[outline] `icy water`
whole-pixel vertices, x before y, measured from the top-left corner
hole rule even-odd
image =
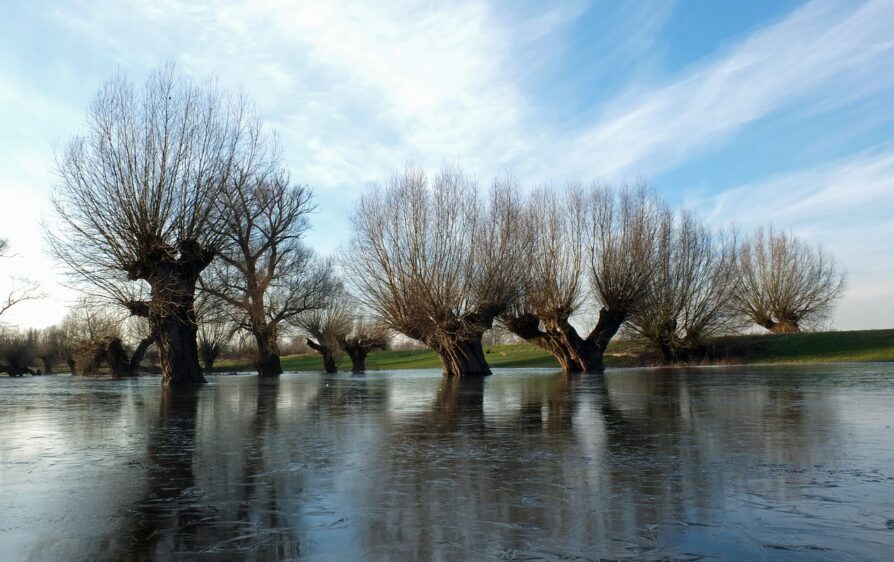
[[[327,376],[303,372],[260,383],[254,376],[216,377],[198,391],[172,397],[162,391],[157,378],[122,381],[97,381],[63,376],[0,380],[0,560],[487,560],[629,559],[636,560],[893,560],[894,549],[894,364],[611,371],[604,376],[569,377],[546,370],[506,370],[484,380],[446,380],[432,371]]]

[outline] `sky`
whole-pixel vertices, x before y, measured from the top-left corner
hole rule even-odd
[[[223,88],[242,91],[255,102],[269,129],[278,133],[293,180],[312,186],[318,207],[308,243],[324,255],[335,251],[348,236],[351,205],[370,182],[382,181],[409,162],[434,170],[447,161],[458,163],[485,185],[508,170],[527,186],[596,180],[616,186],[645,179],[672,204],[697,209],[710,224],[720,227],[734,223],[744,234],[762,224],[786,229],[831,251],[847,271],[847,290],[832,318],[833,329],[894,328],[894,31],[894,0],[845,1],[727,0],[608,2],[293,2],[270,0],[199,2],[170,0],[0,1],[0,238],[8,238],[16,255],[0,264],[0,290],[9,286],[11,275],[38,280],[46,298],[19,305],[3,316],[4,323],[40,327],[58,322],[77,295],[60,285],[64,273],[48,254],[41,223],[52,219],[48,201],[56,182],[53,154],[84,126],[86,107],[103,83],[122,70],[138,84],[159,65],[172,61],[189,77],[215,76]]]

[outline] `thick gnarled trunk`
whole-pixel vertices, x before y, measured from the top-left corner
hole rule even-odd
[[[365,347],[357,345],[350,346],[345,346],[344,350],[348,355],[352,362],[352,372],[357,373],[361,373],[366,371],[365,363],[369,352],[369,349]]]
[[[164,385],[176,386],[206,383],[199,361],[196,316],[194,306],[195,292],[199,274],[210,261],[209,254],[162,264],[155,267],[148,280],[152,291],[147,313],[152,338],[158,350]],[[197,249],[190,248],[188,255],[199,254]]]
[[[268,328],[256,330],[254,333],[258,349],[257,363],[258,375],[264,377],[277,376],[282,373],[281,361],[276,332]]]
[[[103,363],[108,365],[110,375],[115,378],[124,378],[136,376],[141,362],[148,348],[154,342],[150,337],[142,340],[130,358],[120,338],[116,337],[107,337],[93,343],[89,359],[82,370],[86,376],[95,376],[99,374],[99,369]]]
[[[337,373],[337,368],[334,355],[334,352],[331,346],[322,344],[314,341],[308,338],[306,341],[307,345],[316,351],[322,356],[324,364],[324,371],[327,373]]]
[[[504,319],[503,323],[511,332],[525,340],[538,346],[552,354],[565,372],[604,372],[604,354],[609,343],[619,329],[625,319],[625,315],[616,311],[602,309],[596,326],[586,338],[582,338],[566,318],[545,323],[542,330],[540,318],[533,314],[526,314]]]
[[[150,316],[150,324],[153,334],[153,338],[158,348],[163,384],[174,386],[206,383],[199,363],[196,339],[197,332],[195,323],[171,314],[157,317]]]
[[[782,318],[775,320],[768,316],[761,316],[759,319],[758,324],[772,333],[776,334],[793,333],[800,333],[799,321],[791,318]]]
[[[486,361],[481,340],[482,335],[478,333],[477,337],[473,336],[460,340],[442,341],[435,345],[429,344],[441,361],[443,368],[444,376],[481,376],[490,375],[491,371]]]
[[[366,371],[366,360],[370,351],[377,348],[384,349],[385,345],[384,341],[376,338],[346,337],[341,337],[338,342],[339,348],[347,354],[351,358],[352,364],[352,372],[357,373],[361,373]]]

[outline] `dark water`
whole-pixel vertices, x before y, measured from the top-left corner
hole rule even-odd
[[[152,377],[129,381],[95,381],[66,377],[0,379],[0,560],[287,559],[344,560],[618,559],[893,560],[894,542],[894,365],[870,365],[672,370],[616,370],[602,376],[571,377],[534,370],[503,371],[485,380],[445,380],[436,372],[397,372],[362,376],[295,374],[261,383],[253,376],[219,377],[195,393],[172,397]]]

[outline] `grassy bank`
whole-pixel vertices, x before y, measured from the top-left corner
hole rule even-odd
[[[854,331],[771,335],[750,335],[721,338],[711,343],[709,357],[701,362],[708,363],[739,364],[845,362],[894,361],[894,330]],[[525,344],[486,346],[488,363],[493,367],[530,367],[557,368],[558,364],[551,355],[534,346]],[[426,350],[372,352],[367,361],[367,369],[374,370],[440,368],[440,363],[434,354]],[[649,349],[637,343],[617,340],[610,345],[606,359],[607,367],[644,366],[657,364],[657,358]],[[322,369],[322,359],[317,353],[283,357],[283,368],[287,371],[317,371]],[[249,370],[249,366],[235,361],[221,361],[215,370],[222,371]],[[339,370],[350,370],[350,361],[345,355],[338,359]]]

